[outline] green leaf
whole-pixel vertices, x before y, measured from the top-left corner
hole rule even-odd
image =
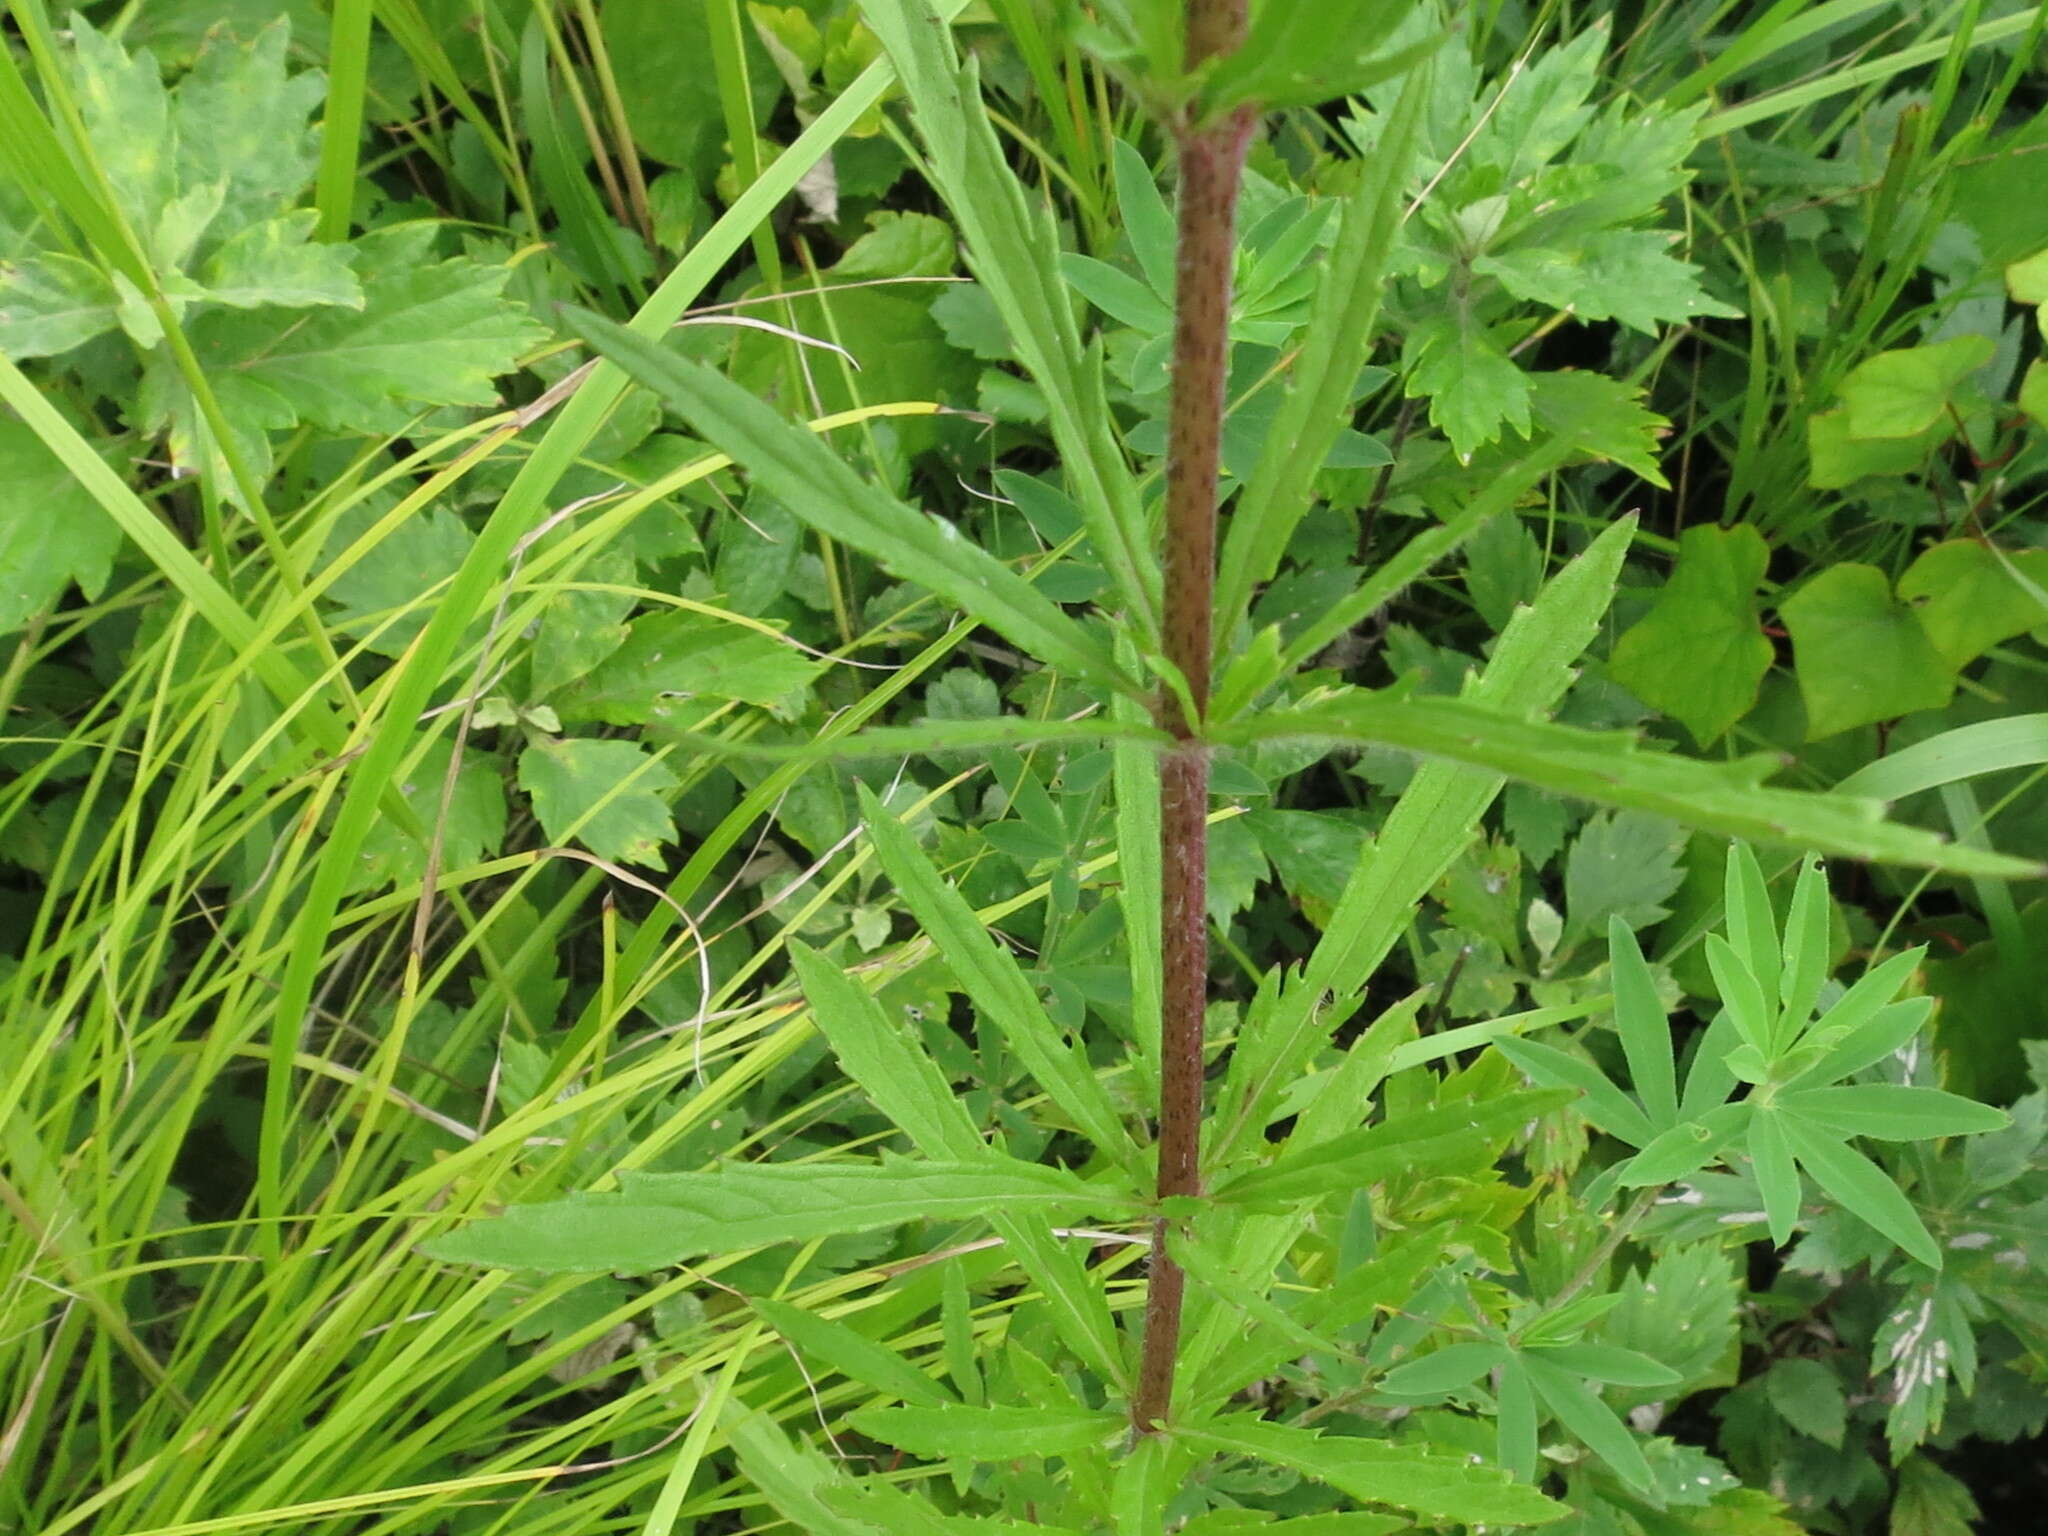
[[[1890,1511],[1888,1536],[1970,1536],[1979,1530],[1979,1507],[1966,1484],[1925,1456],[1910,1455],[1899,1468],[1897,1488]]]
[[[1064,1456],[1106,1445],[1128,1431],[1127,1421],[1118,1415],[1081,1409],[950,1405],[870,1408],[852,1414],[851,1423],[860,1433],[920,1456],[995,1462],[1024,1458]]]
[[[286,213],[313,180],[318,158],[318,131],[311,119],[324,100],[326,81],[317,69],[287,75],[291,46],[290,25],[282,17],[239,47],[226,28],[210,34],[192,69],[172,92],[178,184],[183,188],[219,185],[224,190],[215,230],[234,232]]]
[[[1117,137],[1112,145],[1116,195],[1126,237],[1151,290],[1159,296],[1170,296],[1174,288],[1174,254],[1177,240],[1174,213],[1159,190],[1152,170],[1138,150],[1126,140]]]
[[[1709,1164],[1747,1127],[1754,1110],[1747,1101],[1734,1104],[1723,1104],[1661,1132],[1642,1147],[1639,1153],[1619,1166],[1618,1175],[1623,1187],[1669,1184],[1689,1177]]]
[[[1538,302],[1586,321],[1613,320],[1647,334],[1654,334],[1662,321],[1689,319],[1699,315],[1734,316],[1740,312],[1706,297],[1699,285],[1700,269],[1669,253],[1677,233],[1663,230],[1609,229],[1586,234],[1567,249],[1521,246],[1480,255],[1471,262],[1473,272],[1494,277],[1516,298]]]
[[[1930,1088],[1884,1083],[1809,1088],[1782,1093],[1776,1102],[1787,1112],[1799,1115],[1839,1136],[1864,1136],[1897,1141],[1929,1139],[2000,1131],[2012,1122],[2006,1112],[1955,1094]]]
[[[1565,864],[1566,938],[1576,939],[1610,932],[1613,918],[1633,929],[1649,926],[1670,915],[1665,902],[1685,880],[1681,860],[1685,844],[1684,832],[1667,819],[1647,815],[1603,813],[1589,819],[1572,845]]]
[[[1531,378],[1534,420],[1572,450],[1572,456],[1619,464],[1656,487],[1668,484],[1658,466],[1661,442],[1672,423],[1645,407],[1643,387],[1592,371],[1574,370],[1535,374]]]
[[[1787,1422],[1802,1433],[1840,1449],[1847,1422],[1846,1399],[1841,1379],[1821,1361],[1800,1357],[1776,1360],[1764,1377],[1764,1390],[1770,1401]]]
[[[2048,714],[2028,714],[1992,719],[1950,729],[1865,764],[1835,786],[1838,793],[1870,795],[1889,800],[2009,768],[2036,766],[2048,761]]]
[[[453,511],[431,506],[407,518],[384,534],[366,553],[329,582],[324,595],[339,607],[333,621],[336,629],[362,637],[365,647],[378,654],[397,659],[411,646],[433,616],[433,605],[474,545],[474,535]],[[335,561],[374,529],[380,520],[369,506],[359,504],[338,518],[327,542],[328,561]]]
[[[116,328],[120,299],[108,277],[91,263],[62,253],[44,253],[16,262],[0,262],[0,353],[17,360],[57,355]]]
[[[1790,1149],[1817,1183],[1843,1207],[1931,1269],[1941,1269],[1941,1252],[1909,1201],[1878,1166],[1834,1137],[1794,1115],[1779,1116]]]
[[[1432,1397],[1452,1393],[1472,1383],[1501,1364],[1509,1353],[1504,1345],[1469,1342],[1449,1345],[1389,1370],[1379,1383],[1381,1390],[1399,1396]]]
[[[1918,435],[1904,439],[1861,438],[1852,435],[1848,411],[1839,408],[1809,416],[1807,423],[1808,468],[1807,485],[1817,489],[1842,489],[1867,476],[1903,476],[1921,469],[1948,435],[1944,420]]]
[[[1254,589],[1275,575],[1294,530],[1313,503],[1309,488],[1342,433],[1352,428],[1360,370],[1371,355],[1391,250],[1400,228],[1406,188],[1428,96],[1428,71],[1413,73],[1388,114],[1373,154],[1362,163],[1358,189],[1344,202],[1336,241],[1326,257],[1300,350],[1256,465],[1232,512],[1217,575],[1216,626],[1226,636],[1249,608]]]
[[[1608,918],[1610,966],[1613,979],[1615,1027],[1629,1065],[1630,1077],[1652,1126],[1662,1130],[1678,1120],[1675,1062],[1669,1021],[1645,959],[1628,924],[1617,913]]]
[[[659,868],[663,863],[660,845],[674,840],[675,832],[665,795],[680,785],[671,770],[635,742],[545,738],[536,741],[521,753],[518,763],[519,785],[531,796],[536,817],[551,843],[564,846],[573,838],[604,858]]]
[[[17,509],[34,509],[34,515],[0,515],[0,635],[12,631],[59,600],[75,580],[87,599],[97,599],[104,591],[122,540],[120,529],[30,425],[9,413],[0,416],[0,484]]]
[[[1645,1269],[1627,1271],[1617,1286],[1620,1299],[1601,1324],[1603,1339],[1655,1359],[1673,1371],[1683,1385],[1676,1392],[1658,1388],[1657,1395],[1672,1402],[1696,1389],[1733,1384],[1740,1356],[1740,1306],[1749,1292],[1737,1282],[1735,1262],[1716,1239],[1688,1244],[1671,1244],[1656,1251]]]
[[[1960,669],[2003,640],[2048,622],[2048,550],[2034,549],[2009,554],[1965,538],[1937,544],[1922,552],[1898,579],[1898,596],[1915,611],[1922,630],[1946,664]]]
[[[1529,378],[1508,356],[1487,330],[1463,313],[1426,315],[1410,328],[1404,340],[1402,367],[1408,397],[1428,397],[1430,422],[1444,432],[1461,461],[1469,462],[1475,451],[1499,438],[1504,425],[1526,438],[1532,430],[1531,400],[1533,387]]]
[[[741,1479],[807,1536],[877,1536],[878,1527],[842,1512],[840,1500],[859,1495],[836,1462],[789,1438],[771,1415],[754,1409],[738,1396],[722,1395],[716,1400],[722,1404],[719,1424],[735,1454]]]
[[[1150,543],[1138,488],[1123,455],[1105,393],[1100,354],[1082,348],[1070,295],[1058,267],[1060,241],[1048,209],[1027,195],[1008,162],[982,99],[976,64],[961,67],[948,26],[927,0],[879,0],[862,8],[865,20],[884,44],[913,107],[913,122],[927,149],[927,170],[964,238],[970,265],[1001,317],[1018,361],[1039,387],[1067,485],[1083,512],[1096,556],[1108,570],[1125,604],[1141,654],[1157,649],[1160,571]]]
[[[1949,407],[1960,384],[1991,360],[1996,345],[1989,336],[1970,334],[1912,348],[1881,352],[1860,363],[1843,379],[1838,392],[1847,412],[1850,432],[1857,438],[1899,439],[1912,437],[1933,425]]]
[[[1500,1524],[1543,1524],[1563,1517],[1568,1509],[1530,1488],[1516,1485],[1501,1471],[1475,1464],[1463,1455],[1433,1453],[1379,1441],[1323,1434],[1313,1429],[1267,1422],[1241,1415],[1226,1415],[1199,1426],[1176,1426],[1170,1431],[1176,1439],[1216,1454],[1243,1456],[1283,1466],[1328,1485],[1361,1502],[1404,1509],[1434,1521]]]
[[[2048,360],[2037,358],[2030,363],[2023,377],[2015,402],[2021,411],[2038,426],[2048,429]]]
[[[1641,1352],[1612,1345],[1581,1342],[1540,1346],[1540,1357],[1545,1362],[1596,1382],[1635,1388],[1659,1388],[1677,1385],[1683,1380],[1681,1373]]]
[[[885,1394],[912,1403],[934,1406],[949,1402],[948,1394],[931,1378],[899,1354],[844,1323],[834,1321],[779,1300],[755,1297],[748,1304],[799,1352]]]
[[[1590,1062],[1542,1042],[1503,1038],[1492,1044],[1532,1081],[1547,1086],[1571,1089],[1584,1096],[1575,1106],[1592,1125],[1637,1147],[1647,1146],[1657,1132],[1641,1108]]]
[[[1653,1486],[1654,1480],[1634,1435],[1605,1403],[1576,1376],[1545,1361],[1542,1354],[1532,1351],[1521,1356],[1521,1363],[1538,1397],[1567,1429],[1628,1483],[1642,1490]]]
[[[1756,1181],[1763,1199],[1772,1244],[1782,1247],[1789,1240],[1798,1223],[1801,1201],[1801,1187],[1788,1135],[1787,1116],[1774,1107],[1760,1106],[1748,1117],[1748,1148]]]
[[[311,241],[319,214],[307,208],[245,227],[225,240],[200,268],[197,277],[209,300],[241,309],[271,306],[294,308],[333,305],[361,311],[366,299],[354,273],[353,254],[346,246]]]
[[[1830,903],[1827,879],[1818,860],[1810,856],[1802,864],[1784,934],[1784,953],[1778,984],[1782,1008],[1781,1031],[1777,1042],[1782,1048],[1800,1033],[1809,1021],[1829,967]]]
[[[460,765],[443,815],[443,796],[453,744],[446,738],[434,741],[393,787],[413,809],[419,825],[438,840],[441,870],[458,870],[497,854],[502,846],[508,817],[501,769],[491,757],[471,750]],[[378,821],[364,843],[351,890],[368,890],[387,883],[406,885],[424,877],[428,848],[391,817]]]
[[[625,642],[581,680],[549,697],[564,720],[594,720],[616,725],[656,723],[670,713],[669,700],[736,700],[764,706],[780,703],[818,677],[824,665],[790,643],[751,625],[680,608],[643,617],[630,624]]]
[[[307,422],[341,432],[380,433],[401,431],[421,405],[490,406],[499,403],[493,381],[547,334],[501,292],[511,272],[464,259],[431,261],[432,227],[401,226],[367,235],[357,243],[363,280],[363,309],[207,311],[188,327],[192,347],[231,426],[246,437]],[[181,463],[194,463],[205,435],[180,378],[161,368],[145,376],[143,404],[150,429],[170,427],[173,456]]]
[[[787,951],[812,1006],[814,1020],[832,1047],[844,1071],[865,1090],[879,1109],[904,1130],[920,1153],[933,1158],[969,1159],[985,1150],[979,1134],[950,1083],[909,1028],[890,1021],[873,997],[847,974],[806,945],[791,940]]]
[[[1100,1080],[1084,1054],[1070,1044],[1048,1014],[1011,954],[994,942],[964,898],[943,882],[903,825],[863,786],[861,793],[862,812],[880,862],[982,1014],[1055,1101],[1107,1156],[1127,1166],[1136,1166],[1137,1149]]]
[[[968,1162],[742,1164],[696,1173],[621,1173],[619,1194],[581,1194],[542,1204],[516,1206],[421,1245],[428,1256],[447,1262],[558,1272],[587,1271],[647,1272],[703,1256],[892,1226],[917,1220],[969,1221],[1000,1211],[1051,1211],[1078,1217],[1137,1207],[1137,1201],[1093,1188],[1064,1170],[990,1155]]]
[[[882,561],[895,575],[938,592],[1049,663],[1108,686],[1128,686],[1113,659],[1099,643],[1007,565],[961,538],[956,524],[922,515],[863,478],[815,437],[713,370],[665,349],[599,316],[565,309],[564,324],[666,402],[668,406],[748,471],[755,483],[814,527]]]
[[[1287,739],[1375,743],[1501,772],[1553,791],[1661,815],[1685,824],[1757,840],[1801,844],[1827,852],[1935,866],[1960,872],[2019,876],[2034,872],[2036,865],[1943,841],[1932,834],[1883,822],[1878,802],[1764,788],[1760,780],[1778,764],[1763,755],[1729,763],[1709,763],[1641,750],[1631,736],[1525,721],[1471,701],[1355,694],[1333,704],[1304,705],[1213,728],[1213,738],[1227,745]]]
[[[1749,1013],[1743,1023],[1744,1035],[1760,1045],[1770,1020],[1769,1008],[1761,1000],[1766,993],[1775,993],[1783,965],[1775,911],[1759,864],[1751,848],[1739,843],[1729,850],[1723,866],[1723,900],[1729,950],[1748,980],[1734,978]]]
[[[1860,725],[1945,706],[1954,690],[1955,671],[1930,641],[1911,609],[1893,599],[1884,574],[1872,566],[1847,563],[1826,568],[1780,606],[1793,642],[1797,674],[1808,717],[1808,740],[1818,740]]]
[[[1481,1104],[1457,1104],[1406,1113],[1383,1123],[1300,1148],[1291,1147],[1275,1161],[1223,1181],[1213,1193],[1215,1200],[1258,1205],[1313,1198],[1332,1191],[1353,1189],[1413,1166],[1429,1166],[1445,1172],[1463,1160],[1485,1155],[1486,1149],[1538,1114],[1570,1100],[1563,1091],[1513,1092]]]
[[[1413,10],[1413,0],[1330,14],[1282,2],[1259,6],[1243,43],[1213,70],[1204,93],[1204,105],[1212,115],[1249,101],[1268,111],[1313,106],[1357,93],[1415,67],[1438,48],[1447,34],[1433,31],[1421,41],[1387,51],[1385,46]]]
[[[1060,257],[1060,273],[1074,290],[1109,317],[1149,337],[1166,334],[1172,329],[1173,314],[1169,306],[1144,283],[1104,262],[1068,252]]]
[[[1773,649],[1761,629],[1757,594],[1770,554],[1757,529],[1746,523],[1727,530],[1709,525],[1687,529],[1681,537],[1678,562],[1648,614],[1617,641],[1609,664],[1612,677],[1649,705],[1681,721],[1701,746],[1708,746],[1753,707],[1761,681],[1773,662]]]

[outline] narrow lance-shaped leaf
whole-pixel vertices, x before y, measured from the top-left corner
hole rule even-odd
[[[646,1272],[710,1254],[873,1229],[918,1220],[973,1220],[997,1211],[1051,1211],[1079,1218],[1140,1208],[1135,1198],[1095,1189],[1063,1170],[990,1155],[972,1162],[893,1162],[874,1166],[822,1163],[739,1165],[694,1173],[622,1173],[618,1194],[590,1194],[519,1207],[428,1241],[421,1251],[442,1261],[557,1272]]]
[[[1127,1167],[1136,1167],[1137,1150],[1086,1055],[1069,1044],[1043,1007],[1012,956],[992,939],[962,896],[943,881],[901,823],[863,787],[860,804],[879,860],[973,1001],[1052,1098],[1104,1152]]]
[[[1537,1395],[1574,1435],[1626,1481],[1640,1490],[1654,1487],[1654,1478],[1633,1435],[1617,1416],[1579,1377],[1544,1360],[1538,1352],[1524,1354],[1521,1365]]]
[[[1435,1454],[1383,1441],[1325,1435],[1310,1429],[1229,1414],[1198,1426],[1177,1426],[1170,1432],[1186,1443],[1220,1454],[1238,1455],[1283,1466],[1331,1486],[1364,1503],[1410,1510],[1433,1521],[1475,1524],[1539,1524],[1563,1517],[1569,1510],[1530,1488],[1516,1485],[1501,1471],[1477,1465],[1462,1455]]]
[[[749,1305],[811,1363],[828,1365],[852,1379],[908,1402],[936,1406],[950,1402],[949,1394],[935,1381],[895,1351],[843,1323],[773,1298],[754,1298]]]
[[[2032,861],[1953,844],[1925,831],[1884,822],[1880,802],[1764,787],[1762,779],[1780,765],[1771,757],[1757,756],[1733,763],[1712,763],[1644,750],[1632,736],[1524,720],[1462,699],[1402,699],[1363,695],[1271,713],[1218,728],[1216,738],[1228,746],[1287,739],[1377,744],[1484,768],[1562,794],[1653,813],[1708,831],[1968,874],[2015,878],[2036,877],[2043,867]]]
[[[1351,391],[1372,347],[1389,252],[1399,226],[1402,200],[1428,93],[1428,70],[1416,69],[1396,101],[1358,191],[1345,205],[1337,241],[1326,260],[1300,354],[1295,360],[1287,392],[1269,430],[1267,446],[1232,515],[1218,569],[1215,628],[1226,644],[1258,583],[1272,579],[1294,528],[1312,502],[1307,490],[1351,416]]]
[[[1075,1408],[943,1405],[864,1409],[853,1416],[852,1423],[862,1433],[917,1455],[947,1458],[960,1457],[993,1462],[1066,1455],[1110,1441],[1125,1428],[1121,1416]]]
[[[1641,1148],[1657,1133],[1638,1105],[1591,1063],[1547,1043],[1504,1038],[1494,1042],[1495,1047],[1531,1080],[1546,1086],[1569,1089],[1583,1096],[1578,1108],[1595,1127]]]
[[[1795,1155],[1820,1186],[1842,1206],[1930,1268],[1941,1269],[1941,1252],[1913,1207],[1891,1179],[1877,1165],[1842,1142],[1793,1115],[1782,1116],[1785,1135]]]
[[[805,945],[792,942],[789,952],[822,1033],[832,1045],[841,1065],[926,1156],[945,1160],[972,1159],[985,1148],[958,1095],[917,1040],[888,1021],[879,1005],[857,983]],[[1076,1356],[1113,1383],[1122,1377],[1114,1323],[1100,1288],[1091,1283],[1080,1260],[1053,1235],[1044,1216],[995,1210],[988,1213],[991,1225],[1045,1298],[1054,1324]]]
[[[1087,522],[1090,539],[1120,591],[1143,651],[1158,650],[1161,581],[1135,482],[1115,437],[1098,360],[1084,351],[1058,263],[1058,239],[1048,210],[1032,207],[1008,162],[984,107],[974,64],[961,68],[946,27],[928,0],[866,0],[862,11],[897,68],[929,157],[930,174],[965,237],[968,259],[1002,317],[1020,362],[1040,386],[1062,465]]]
[[[641,383],[748,472],[754,482],[818,530],[881,561],[897,575],[938,593],[1045,661],[1110,688],[1133,688],[1102,645],[1007,565],[961,538],[955,525],[919,513],[863,478],[815,438],[712,368],[675,354],[598,315],[564,306],[563,324]]]
[[[1618,914],[1609,917],[1608,934],[1615,1000],[1614,1018],[1632,1079],[1652,1125],[1661,1129],[1674,1123],[1678,1116],[1674,1053],[1667,1015],[1633,932]]]
[[[1774,1108],[1759,1108],[1750,1116],[1748,1144],[1753,1171],[1762,1196],[1772,1242],[1780,1247],[1789,1240],[1798,1223],[1801,1186],[1786,1133],[1785,1116]]]
[[[905,1131],[917,1149],[927,1157],[963,1159],[980,1155],[986,1148],[955,1091],[921,1044],[900,1027],[892,1026],[871,994],[808,946],[791,940],[788,951],[819,1028],[833,1048],[843,1070],[858,1083],[880,1110]]]
[[[1359,991],[1406,929],[1414,904],[1436,882],[1471,838],[1479,819],[1500,789],[1500,776],[1447,763],[1432,763],[1416,773],[1377,838],[1367,843],[1301,978],[1232,1052],[1223,1102],[1230,1130],[1218,1150],[1224,1158],[1241,1151],[1246,1138],[1263,1128],[1273,1096],[1307,1066],[1339,1012],[1319,1013],[1325,993],[1349,996]],[[1516,711],[1539,712],[1554,707],[1572,681],[1571,665],[1596,633],[1633,531],[1632,518],[1611,525],[1547,584],[1534,603],[1512,615],[1469,699]]]
[[[1884,1140],[1903,1141],[1995,1132],[2012,1123],[2006,1112],[1959,1095],[1935,1089],[1888,1083],[1872,1083],[1811,1088],[1783,1093],[1777,1100],[1786,1112],[1796,1114],[1843,1136],[1862,1135]]]
[[[1455,1150],[1476,1148],[1570,1099],[1569,1092],[1546,1090],[1508,1094],[1483,1104],[1444,1106],[1407,1114],[1381,1124],[1288,1152],[1267,1167],[1251,1169],[1221,1184],[1213,1194],[1217,1200],[1256,1204],[1302,1199],[1363,1184],[1408,1167],[1445,1162]]]

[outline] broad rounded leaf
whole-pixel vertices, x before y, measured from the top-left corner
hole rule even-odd
[[[1947,705],[1955,685],[1955,669],[1942,657],[1910,608],[1894,599],[1884,573],[1868,565],[1846,563],[1826,568],[1780,606],[1792,638],[1798,679],[1808,716],[1808,740],[1818,740],[1854,727]]]

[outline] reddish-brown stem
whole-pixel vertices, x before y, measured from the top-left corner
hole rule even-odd
[[[1156,1190],[1160,1200],[1201,1194],[1199,1163],[1203,1094],[1203,1024],[1207,995],[1206,840],[1209,762],[1202,734],[1210,688],[1218,472],[1226,393],[1236,205],[1255,113],[1247,106],[1209,124],[1180,126],[1175,311],[1165,517],[1164,650],[1186,683],[1187,698],[1165,689],[1156,705],[1160,723],[1180,741],[1162,760],[1162,1073]],[[1155,1222],[1139,1375],[1131,1411],[1132,1430],[1141,1436],[1162,1425],[1170,1409],[1181,1330],[1185,1274],[1167,1250],[1168,1219]],[[1188,0],[1188,65],[1237,48],[1246,28],[1246,0]]]

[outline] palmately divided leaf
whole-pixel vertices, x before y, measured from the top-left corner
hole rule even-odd
[[[297,419],[342,432],[385,432],[399,430],[424,405],[490,406],[498,403],[495,381],[547,335],[519,306],[501,296],[510,271],[461,258],[435,261],[431,226],[398,226],[357,241],[364,298],[362,310],[215,312],[201,316],[192,327],[192,345],[227,409],[277,401]]]
[[[22,508],[35,508],[35,515],[0,515],[0,635],[14,630],[38,612],[53,605],[75,580],[87,598],[98,598],[104,590],[122,540],[119,528],[28,424],[9,414],[0,416],[0,495]]]
[[[680,786],[673,772],[634,741],[543,738],[521,752],[518,767],[519,784],[532,798],[534,811],[551,843],[580,842],[602,857],[659,868],[662,864],[661,845],[674,840],[675,831],[666,796]]]
[[[737,700],[763,706],[776,704],[811,683],[823,670],[823,664],[788,642],[750,625],[680,608],[643,617],[630,624],[625,642],[585,677],[549,697],[564,720],[595,720],[615,725],[646,724],[661,717],[663,701],[673,699]]]
[[[52,252],[13,262],[0,262],[0,353],[17,360],[58,355],[115,328],[120,300],[111,282],[99,268],[77,257]]]

